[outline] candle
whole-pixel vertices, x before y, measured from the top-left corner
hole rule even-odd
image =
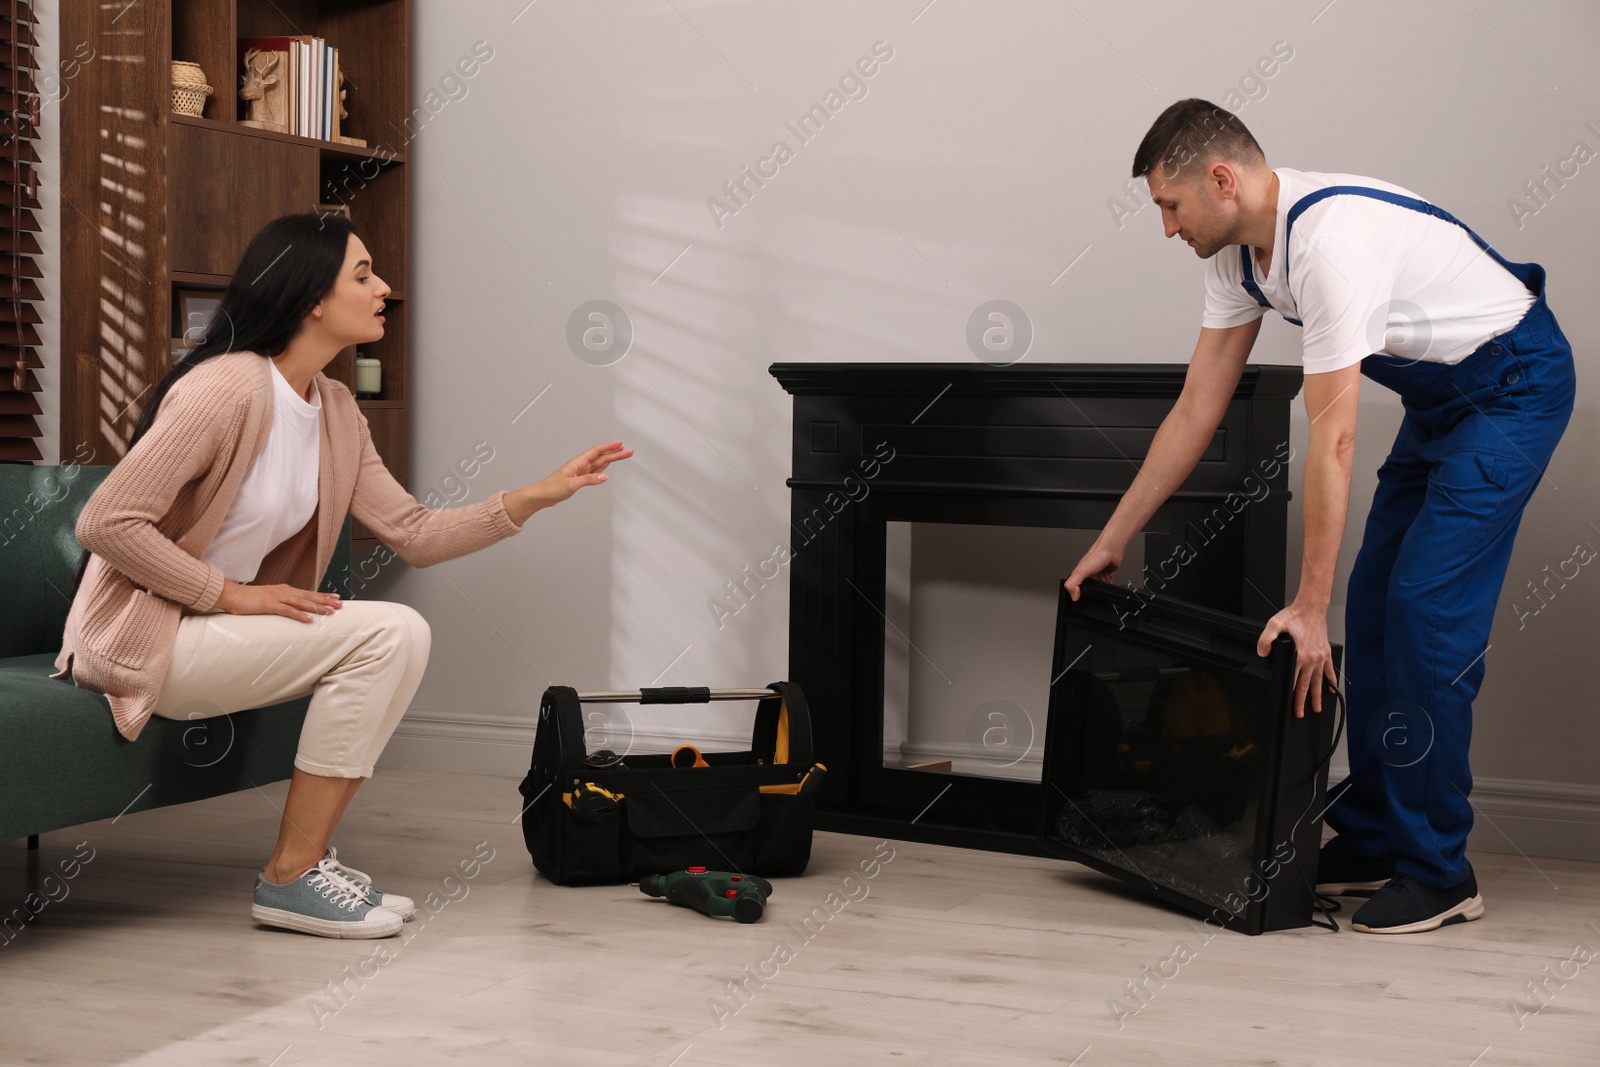
[[[382,393],[382,366],[378,359],[364,356],[358,352],[355,362],[356,372],[356,396],[363,398],[376,398]]]

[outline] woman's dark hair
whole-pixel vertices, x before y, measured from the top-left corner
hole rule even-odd
[[[137,421],[129,442],[129,451],[143,437],[157,417],[161,403],[176,382],[205,360],[232,351],[259,353],[263,358],[281,355],[311,309],[331,292],[343,265],[353,227],[344,216],[308,213],[282,216],[265,225],[249,242],[199,344],[173,365],[154,388]],[[91,553],[82,552],[72,594],[74,598],[81,582]]]

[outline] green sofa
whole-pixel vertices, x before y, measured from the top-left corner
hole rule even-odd
[[[34,848],[40,833],[141,810],[204,799],[288,778],[309,698],[212,719],[187,722],[153,718],[134,743],[117,734],[105,697],[50,677],[60,647],[81,548],[75,537],[76,520],[85,502],[111,468],[73,465],[59,467],[0,464],[0,842],[27,837]],[[347,516],[322,589],[349,596],[350,520]]]

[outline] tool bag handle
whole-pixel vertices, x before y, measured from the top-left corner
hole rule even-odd
[[[540,729],[536,734],[535,750],[550,746],[542,762],[546,767],[557,766],[565,772],[585,770],[584,724],[580,707],[581,703],[703,703],[716,700],[758,700],[752,739],[752,751],[772,753],[775,761],[809,768],[813,758],[813,740],[809,709],[799,687],[790,682],[777,682],[760,689],[684,689],[680,687],[580,694],[568,686],[551,686],[544,692],[540,710]],[[646,700],[646,694],[667,694]],[[536,753],[535,764],[541,762]]]
[[[579,703],[693,704],[715,701],[758,700],[778,695],[772,688],[748,689],[713,689],[706,687],[645,687],[638,690],[626,691],[603,691],[578,694]]]

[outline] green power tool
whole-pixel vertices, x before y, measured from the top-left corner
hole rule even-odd
[[[770,882],[756,876],[709,870],[703,867],[691,867],[686,870],[658,875],[644,875],[638,885],[642,893],[652,897],[665,898],[670,904],[693,908],[710,917],[732,916],[740,923],[755,923],[763,917],[767,899],[773,893]]]

